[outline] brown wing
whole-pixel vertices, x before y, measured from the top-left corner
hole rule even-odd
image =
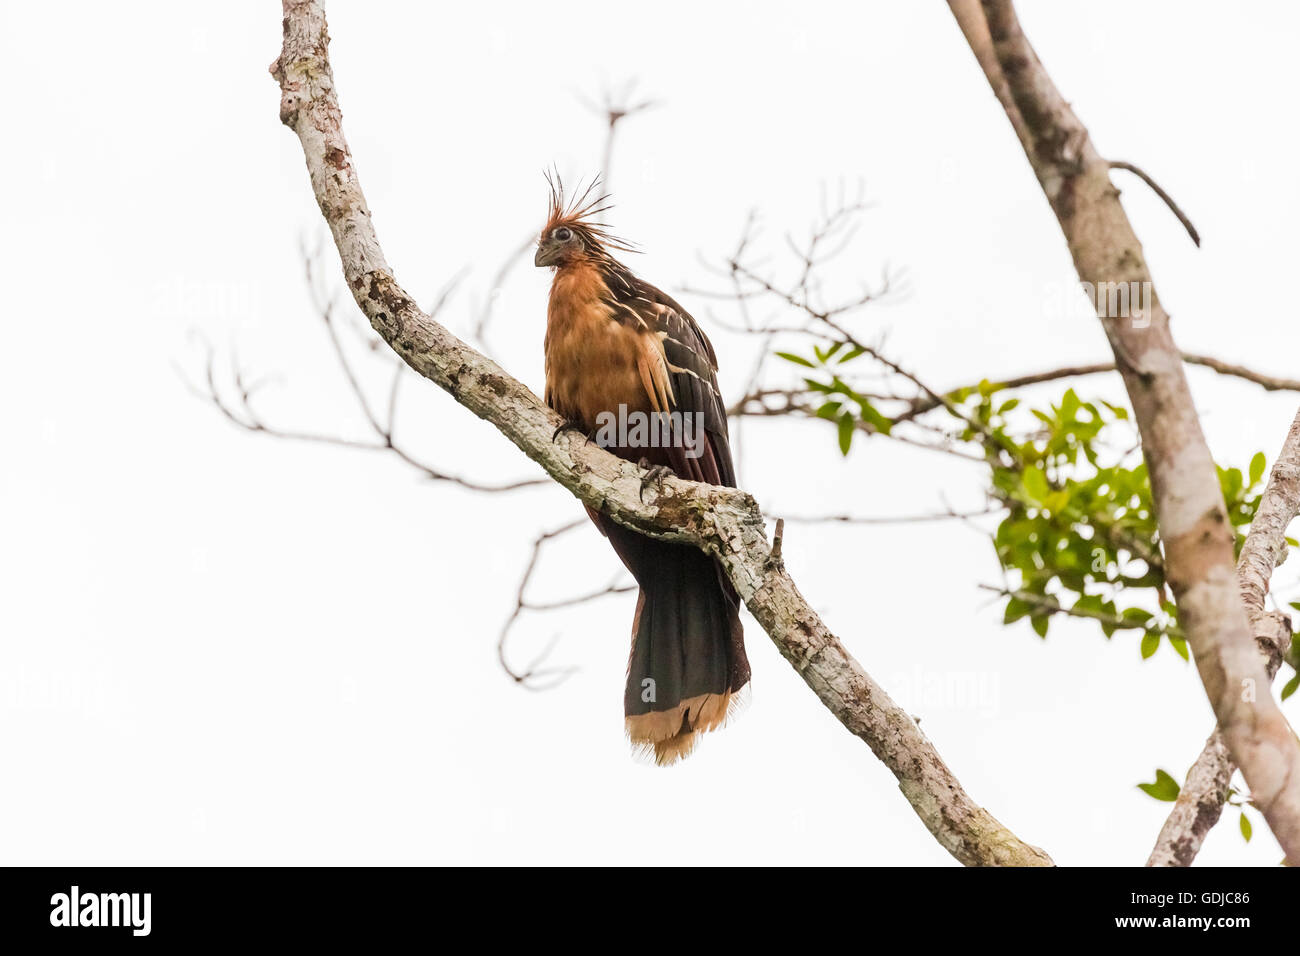
[[[726,413],[717,380],[717,360],[712,345],[693,318],[675,300],[652,285],[636,277],[618,263],[611,263],[603,272],[609,295],[605,302],[614,310],[614,319],[644,331],[658,340],[662,349],[672,411],[691,417],[682,436],[676,436],[669,450],[670,467],[681,477],[720,485],[735,486],[735,475],[729,443]],[[698,434],[703,441],[689,441]]]

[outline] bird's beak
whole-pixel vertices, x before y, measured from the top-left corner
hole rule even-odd
[[[554,246],[544,245],[540,245],[537,250],[534,260],[535,267],[545,267],[553,264],[553,255],[555,251]]]

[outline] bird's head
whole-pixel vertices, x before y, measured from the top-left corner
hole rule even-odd
[[[562,267],[584,257],[585,242],[576,229],[568,225],[561,223],[543,232],[539,240],[534,261],[536,267]]]
[[[606,194],[598,193],[599,179],[595,179],[570,203],[566,204],[562,183],[557,175],[547,175],[550,188],[550,204],[548,218],[540,234],[534,261],[535,266],[561,268],[583,260],[611,258],[610,250],[635,251],[631,245],[609,234],[607,226],[593,218],[612,207]]]

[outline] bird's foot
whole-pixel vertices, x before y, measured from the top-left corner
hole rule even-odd
[[[639,498],[644,504],[644,493],[647,487],[653,485],[657,494],[662,494],[662,484],[664,477],[674,474],[670,467],[660,464],[653,464],[643,457],[638,462],[638,466],[644,469],[647,473],[641,479],[639,491]]]

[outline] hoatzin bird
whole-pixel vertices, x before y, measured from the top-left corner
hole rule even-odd
[[[647,430],[620,429],[616,439],[599,441],[610,452],[650,468],[653,476],[669,470],[681,478],[734,487],[725,408],[717,385],[715,352],[693,318],[672,298],[635,275],[612,255],[612,250],[634,251],[594,218],[609,208],[601,195],[591,199],[595,182],[567,208],[559,181],[552,183],[549,216],[538,242],[534,265],[554,268],[545,341],[545,401],[573,428],[593,436],[602,421],[653,417],[662,427],[658,441],[645,441]],[[656,764],[669,765],[691,753],[699,734],[722,726],[750,678],[736,593],[715,560],[694,547],[652,539],[624,527],[588,507],[589,514],[639,585],[624,701],[626,729],[635,749],[653,753]]]

